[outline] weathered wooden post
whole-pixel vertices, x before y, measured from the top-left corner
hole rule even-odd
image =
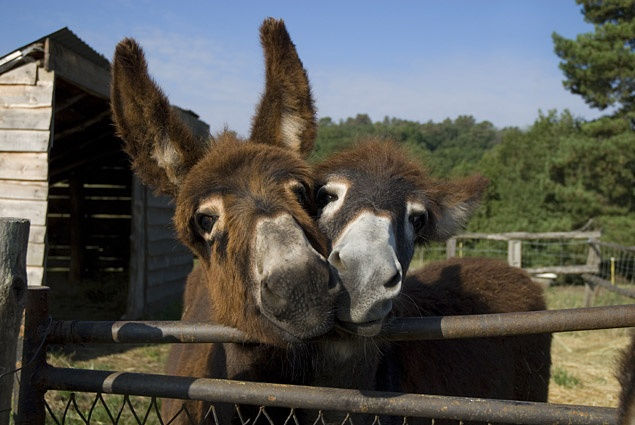
[[[587,262],[586,264],[594,269],[592,273],[598,273],[601,261],[601,254],[599,246],[597,244],[595,239],[589,239],[589,248],[587,256]],[[584,280],[585,285],[584,298],[584,307],[593,307],[594,301],[599,289],[599,286],[595,285],[591,282],[585,279]]]
[[[518,240],[510,239],[508,242],[508,264],[511,266],[521,268],[522,266],[522,241]]]
[[[452,258],[456,256],[456,251],[457,239],[455,238],[451,238],[446,241],[446,258]]]
[[[48,294],[49,288],[45,286],[33,286],[28,288],[26,304],[22,359],[22,369],[20,375],[20,384],[17,411],[15,418],[15,425],[45,425],[45,410],[44,397],[45,391],[38,386],[36,378],[37,372],[46,365],[46,345],[45,340],[47,327],[50,323],[48,308]]]
[[[11,411],[11,398],[13,391],[14,373],[9,373],[16,368],[16,354],[17,342],[27,291],[26,258],[29,230],[29,220],[20,218],[0,218],[0,373],[0,403],[0,425],[8,425]]]

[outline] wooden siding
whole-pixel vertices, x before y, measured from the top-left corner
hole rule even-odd
[[[181,297],[187,276],[192,269],[193,261],[191,252],[176,239],[172,222],[174,206],[170,198],[156,196],[135,177],[133,182],[132,237],[130,264],[130,280],[127,311],[127,318],[136,318],[143,314],[150,315]]]
[[[46,262],[46,221],[48,193],[48,156],[53,107],[54,75],[32,62],[3,73],[0,77],[0,216],[12,216],[28,218],[31,222],[27,255],[27,277],[29,285],[41,285],[44,278],[44,269]]]
[[[191,252],[176,239],[172,219],[174,212],[174,206],[169,197],[155,196],[150,189],[144,186],[135,178],[133,193],[133,220],[131,258],[130,289],[128,301],[128,317],[134,317],[143,314],[151,314],[164,307],[172,301],[181,297],[186,279],[193,266],[193,260]]]

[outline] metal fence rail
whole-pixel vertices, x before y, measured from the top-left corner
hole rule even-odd
[[[616,420],[616,409],[608,408],[458,397],[452,397],[384,392],[361,392],[357,390],[300,386],[203,378],[198,379],[173,376],[45,367],[38,376],[39,384],[49,389],[147,396],[266,406],[287,407],[299,409],[325,410],[376,415],[392,415],[414,417],[523,424],[567,423],[571,425],[614,424]]]
[[[635,304],[625,305],[572,309],[458,316],[445,316],[395,319],[381,334],[382,339],[394,341],[504,336],[627,327],[635,326]],[[244,333],[236,329],[202,322],[162,321],[54,321],[46,341],[51,344],[78,343],[161,343],[254,342]]]
[[[44,356],[47,343],[142,343],[246,341],[246,336],[234,329],[201,323],[167,322],[108,322],[52,321],[48,315],[47,288],[29,289],[25,330],[23,368],[21,376],[20,396],[16,424],[44,424],[45,413],[44,393],[49,390],[86,391],[97,393],[96,403],[103,393],[134,395],[153,397],[154,409],[158,413],[156,397],[163,397],[277,407],[282,406],[294,409],[308,409],[380,415],[416,416],[442,419],[533,424],[552,423],[585,424],[616,424],[616,409],[455,397],[373,392],[327,388],[308,387],[132,373],[55,368],[47,365]],[[514,335],[635,326],[635,304],[618,306],[515,313],[399,319],[393,322],[382,337],[394,340],[441,339]],[[90,417],[77,423],[90,423]],[[113,423],[120,424],[118,417]]]

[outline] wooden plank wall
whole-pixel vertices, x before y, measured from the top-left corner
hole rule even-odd
[[[146,265],[147,276],[146,303],[148,311],[153,311],[165,304],[167,300],[181,296],[187,276],[192,269],[193,261],[191,252],[177,239],[172,221],[175,208],[169,197],[157,197],[147,188],[149,192],[147,198],[147,220],[146,234],[148,246]]]
[[[48,156],[53,106],[54,78],[53,72],[48,72],[34,61],[6,72],[0,76],[0,216],[24,217],[30,219],[31,223],[27,253],[28,285],[41,285],[43,280],[46,252],[46,223],[48,188]]]

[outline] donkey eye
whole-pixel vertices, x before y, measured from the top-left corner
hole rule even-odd
[[[293,187],[293,191],[298,201],[302,206],[306,206],[308,202],[307,197],[307,191],[305,186],[303,185],[298,185]]]
[[[328,192],[324,186],[317,191],[316,198],[316,202],[318,209],[322,209],[328,204],[337,200],[338,196],[335,194]]]
[[[428,215],[426,211],[422,211],[424,212],[420,212],[412,213],[409,218],[410,223],[413,225],[415,233],[416,233],[420,232],[427,223],[428,221]]]
[[[204,233],[210,233],[218,219],[218,216],[205,214],[197,214],[196,218],[196,222],[200,230]]]

